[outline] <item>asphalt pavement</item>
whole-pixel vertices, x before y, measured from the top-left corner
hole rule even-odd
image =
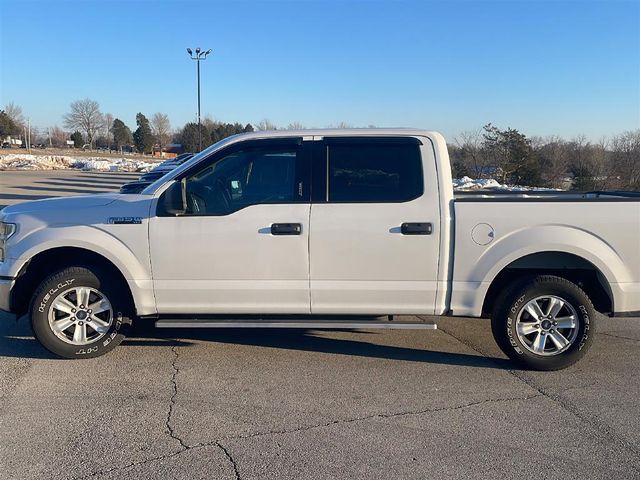
[[[137,323],[134,334],[108,356],[87,360],[62,360],[54,358],[33,339],[28,321],[0,313],[0,478],[74,479],[165,478],[188,479],[277,479],[582,478],[640,479],[640,384],[639,365],[640,319],[601,318],[593,349],[577,365],[559,372],[520,371],[501,354],[493,341],[487,319],[437,318],[438,331],[199,330],[156,330],[152,325]],[[112,190],[132,175],[78,172],[4,172],[0,172],[0,205],[49,196]]]

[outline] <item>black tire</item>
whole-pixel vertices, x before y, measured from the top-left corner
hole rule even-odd
[[[596,312],[589,298],[581,288],[564,278],[548,275],[541,275],[523,280],[504,292],[497,301],[491,321],[493,335],[499,347],[508,357],[527,368],[546,371],[563,369],[575,363],[584,356],[593,343],[596,323]],[[562,308],[573,308],[576,326],[572,329],[561,330],[556,326],[558,333],[570,335],[573,340],[568,346],[559,347],[548,334],[556,335],[552,322],[542,320],[537,322],[524,308],[531,302],[545,296],[558,297],[570,305]],[[517,330],[517,320],[523,317],[539,326],[539,331],[519,336]],[[548,338],[542,338],[540,343],[545,354],[535,353],[535,343],[529,343],[529,339],[534,339],[544,331]],[[545,352],[545,344],[551,352]],[[544,305],[545,300],[541,298],[540,302]],[[553,353],[553,349],[557,349],[557,353]]]
[[[65,358],[93,358],[106,354],[120,344],[125,337],[131,324],[131,314],[132,308],[128,291],[120,279],[91,267],[69,267],[52,275],[44,280],[35,291],[31,303],[31,323],[35,336],[45,348],[56,355]],[[91,333],[87,338],[87,343],[80,345],[76,345],[66,342],[57,336],[50,326],[49,319],[51,304],[58,296],[75,287],[88,287],[97,291],[105,297],[111,305],[110,325],[106,331],[100,333],[89,328],[91,320],[86,321],[85,331]],[[74,332],[77,327],[73,326],[60,335],[68,335],[72,327]],[[95,340],[91,341],[91,336],[96,336]],[[95,299],[95,292],[91,298]],[[72,299],[74,294],[70,293]]]

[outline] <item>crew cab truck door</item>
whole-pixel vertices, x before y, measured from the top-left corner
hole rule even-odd
[[[412,137],[361,137],[345,138],[339,137],[316,142],[313,158],[313,186],[311,216],[310,258],[311,310],[315,314],[433,314],[436,296],[440,238],[440,215],[435,160],[431,142]]]
[[[310,312],[308,239],[309,233],[309,159],[299,139],[243,141],[213,154],[213,158],[200,163],[184,174],[187,208],[186,214],[174,216],[157,216],[150,221],[150,245],[155,295],[159,313],[289,313],[302,314]]]

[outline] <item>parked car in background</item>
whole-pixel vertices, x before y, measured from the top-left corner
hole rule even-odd
[[[193,153],[184,153],[175,158],[164,161],[150,171],[142,175],[138,180],[124,184],[120,189],[120,193],[129,194],[139,193],[152,183],[193,157]]]

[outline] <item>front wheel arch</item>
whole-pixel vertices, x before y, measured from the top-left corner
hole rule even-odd
[[[77,247],[58,247],[40,252],[23,265],[17,276],[15,285],[12,290],[11,301],[11,308],[18,318],[25,314],[29,311],[31,299],[38,285],[53,273],[71,266],[79,266],[98,269],[110,275],[123,285],[131,306],[135,307],[134,298],[127,280],[119,269],[108,258],[89,250]]]

